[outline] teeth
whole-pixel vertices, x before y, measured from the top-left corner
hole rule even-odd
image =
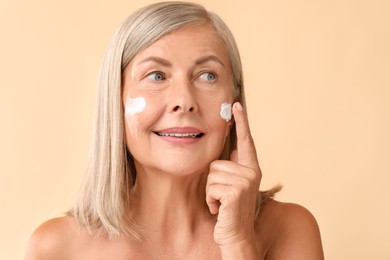
[[[157,132],[156,134],[160,136],[169,137],[186,138],[197,138],[202,136],[204,134],[198,133],[163,133]]]

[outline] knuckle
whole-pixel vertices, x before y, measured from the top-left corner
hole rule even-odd
[[[244,190],[249,190],[251,186],[251,181],[248,179],[242,179],[240,185]]]
[[[213,161],[210,163],[209,169],[210,168],[211,169],[215,169],[219,168],[219,167],[221,163],[221,161],[217,160]]]
[[[248,169],[247,174],[247,178],[252,181],[254,181],[258,179],[259,175],[259,171],[257,169],[249,168]]]
[[[241,191],[242,190],[235,187],[231,187],[227,193],[227,199],[230,201],[234,201],[238,199],[240,195]]]
[[[211,162],[209,168],[210,166],[210,169],[214,168],[216,163],[217,162],[213,161]]]
[[[254,140],[250,132],[249,131],[243,136],[243,140],[248,144],[252,146],[254,146],[255,145]]]

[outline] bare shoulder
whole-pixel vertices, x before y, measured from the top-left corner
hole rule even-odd
[[[264,250],[267,251],[266,255],[266,259],[280,259],[287,260],[298,259],[303,260],[308,259],[313,260],[317,259],[319,260],[324,259],[320,234],[319,228],[317,222],[311,212],[299,205],[291,203],[284,203],[273,200],[269,200],[264,205],[261,213],[258,219],[256,228],[259,238],[266,247]]]
[[[66,216],[49,220],[40,225],[33,233],[28,243],[25,260],[33,260],[38,259],[42,260],[47,259],[69,259],[69,252],[71,252],[72,245],[74,245],[74,239],[79,231],[78,223],[71,217]]]

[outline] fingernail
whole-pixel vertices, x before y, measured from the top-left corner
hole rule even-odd
[[[236,101],[235,106],[238,111],[243,111],[243,109],[242,105],[238,102],[237,103]]]

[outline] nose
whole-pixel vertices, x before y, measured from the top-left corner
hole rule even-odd
[[[174,113],[188,113],[188,112],[192,113],[196,111],[197,111],[198,107],[196,100],[194,88],[191,81],[187,79],[173,83],[175,84],[172,88],[171,94],[170,97],[170,111]]]

